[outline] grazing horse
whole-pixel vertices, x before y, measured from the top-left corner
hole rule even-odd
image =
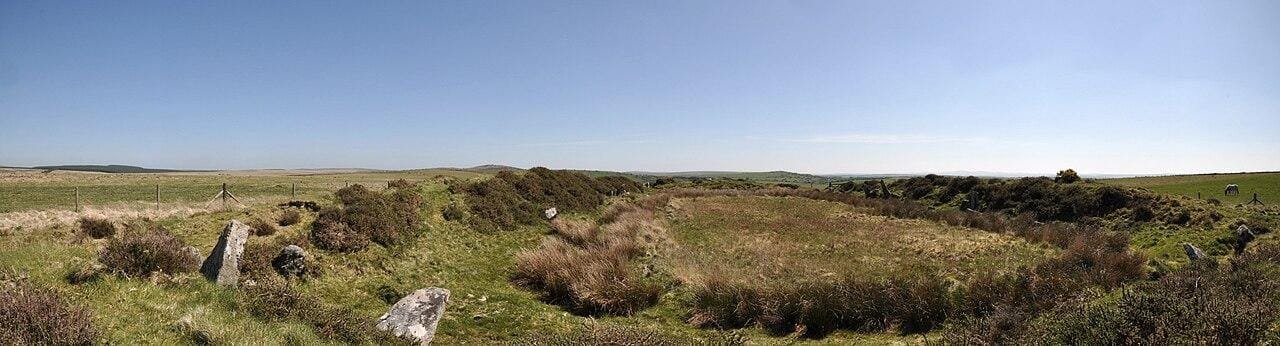
[[[1225,189],[1224,194],[1225,195],[1238,195],[1239,193],[1239,186],[1236,184],[1228,184]]]

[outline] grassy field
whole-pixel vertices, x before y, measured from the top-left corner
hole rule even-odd
[[[1213,174],[1126,178],[1100,180],[1104,183],[1143,188],[1162,193],[1192,197],[1214,198],[1230,205],[1248,203],[1254,193],[1258,194],[1260,200],[1268,205],[1275,205],[1280,204],[1280,172],[1261,173]],[[1240,188],[1240,195],[1224,196],[1224,190],[1227,184],[1237,184]]]
[[[157,185],[162,205],[210,201],[220,190],[224,182],[232,193],[243,200],[271,202],[287,200],[295,190],[298,199],[317,200],[350,183],[376,187],[397,179],[421,181],[440,175],[465,179],[484,175],[468,171],[439,169],[383,172],[375,171],[247,171],[168,173],[112,174],[84,172],[25,170],[0,169],[0,213],[30,210],[74,210],[77,188],[79,192],[81,206],[105,206],[138,202],[154,205]]]
[[[526,226],[514,231],[485,233],[474,231],[464,224],[442,220],[440,208],[454,198],[433,171],[388,175],[384,173],[358,173],[312,176],[257,176],[233,177],[239,181],[275,182],[307,179],[318,188],[310,196],[323,197],[319,187],[348,179],[353,182],[397,178],[421,179],[426,205],[421,237],[409,244],[391,249],[376,246],[359,253],[345,254],[309,248],[323,274],[300,285],[301,291],[350,310],[372,322],[390,307],[379,295],[387,287],[403,294],[427,286],[448,287],[453,295],[436,337],[437,344],[489,344],[506,342],[537,334],[569,332],[589,323],[634,326],[675,335],[706,337],[728,332],[696,328],[686,323],[693,292],[687,287],[674,287],[654,306],[631,316],[581,317],[540,301],[535,293],[511,284],[517,252],[537,246],[548,233],[544,226]],[[795,198],[719,197],[676,200],[674,222],[681,248],[691,250],[682,260],[731,263],[729,270],[750,270],[751,259],[770,242],[791,244],[771,251],[778,256],[760,267],[778,271],[777,278],[870,267],[885,275],[899,268],[933,268],[959,276],[978,267],[1007,268],[1028,262],[1052,250],[989,233],[910,220],[891,220],[863,214],[842,204]],[[183,274],[164,281],[111,277],[78,286],[65,282],[64,275],[96,261],[96,252],[104,241],[84,239],[67,223],[40,228],[0,232],[0,271],[10,276],[21,276],[56,289],[71,301],[88,307],[107,342],[118,344],[189,344],[192,327],[221,343],[278,343],[332,344],[336,341],[322,338],[308,325],[297,320],[269,321],[250,316],[238,305],[235,291],[217,287],[195,274]],[[279,211],[268,204],[160,218],[159,222],[187,243],[209,254],[223,225],[231,219],[273,218]],[[736,332],[753,344],[920,343],[923,336],[839,331],[821,340],[771,335],[753,328]],[[250,238],[252,244],[309,232],[310,215],[300,224],[283,228],[276,235]],[[149,179],[193,186],[219,178],[200,175],[165,175]],[[95,181],[139,185],[152,181],[141,177],[101,175]],[[789,263],[821,261],[832,265],[796,266],[794,271],[783,270]],[[53,185],[85,181],[78,176],[38,183]],[[727,246],[727,252],[706,251],[713,246]],[[684,266],[673,270],[694,273],[693,267]],[[11,186],[31,183],[8,181]]]
[[[1055,251],[1043,245],[1033,245],[1015,237],[959,227],[948,226],[924,220],[898,219],[868,214],[846,204],[792,197],[703,197],[673,200],[673,235],[684,254],[679,272],[694,277],[717,271],[736,277],[747,277],[765,280],[797,281],[852,273],[859,276],[884,277],[914,271],[937,272],[949,277],[960,278],[981,270],[1003,271],[1031,264]]]

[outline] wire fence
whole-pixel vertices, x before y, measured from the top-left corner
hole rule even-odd
[[[239,205],[243,206],[267,203],[277,203],[293,200],[319,200],[327,198],[340,188],[358,184],[375,189],[384,188],[391,179],[380,180],[319,182],[314,181],[259,183],[193,183],[145,184],[66,184],[50,186],[38,185],[20,185],[0,186],[0,213],[36,210],[59,210],[80,211],[88,208],[125,206],[135,208],[151,207],[161,209],[176,205],[188,206],[203,204],[210,207]]]

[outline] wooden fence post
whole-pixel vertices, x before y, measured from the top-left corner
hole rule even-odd
[[[291,200],[296,200],[296,183],[292,183],[291,188]]]
[[[155,188],[155,200],[157,214],[160,210],[160,186],[158,183]]]
[[[80,195],[78,186],[76,186],[75,188],[74,186],[75,196],[75,211],[78,212],[81,210],[80,205]]]

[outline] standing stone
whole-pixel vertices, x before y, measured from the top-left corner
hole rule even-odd
[[[557,209],[553,207],[553,208],[546,209],[544,212],[544,215],[546,219],[550,220],[554,218],[558,215],[558,213]]]
[[[1183,243],[1184,251],[1190,260],[1194,261],[1208,258],[1208,256],[1201,250],[1189,243]]]
[[[450,295],[450,291],[442,288],[431,287],[418,290],[401,299],[391,307],[387,313],[380,317],[376,327],[385,331],[390,331],[397,336],[410,338],[422,345],[430,344],[446,306]]]
[[[281,251],[272,261],[273,268],[281,275],[287,277],[294,277],[301,278],[306,274],[307,270],[305,263],[306,253],[302,248],[296,245],[289,245],[284,247]]]
[[[250,233],[251,228],[237,220],[231,220],[223,230],[216,245],[201,267],[200,272],[208,279],[215,282],[220,286],[237,286],[239,273],[239,262],[243,254],[244,246]]]

